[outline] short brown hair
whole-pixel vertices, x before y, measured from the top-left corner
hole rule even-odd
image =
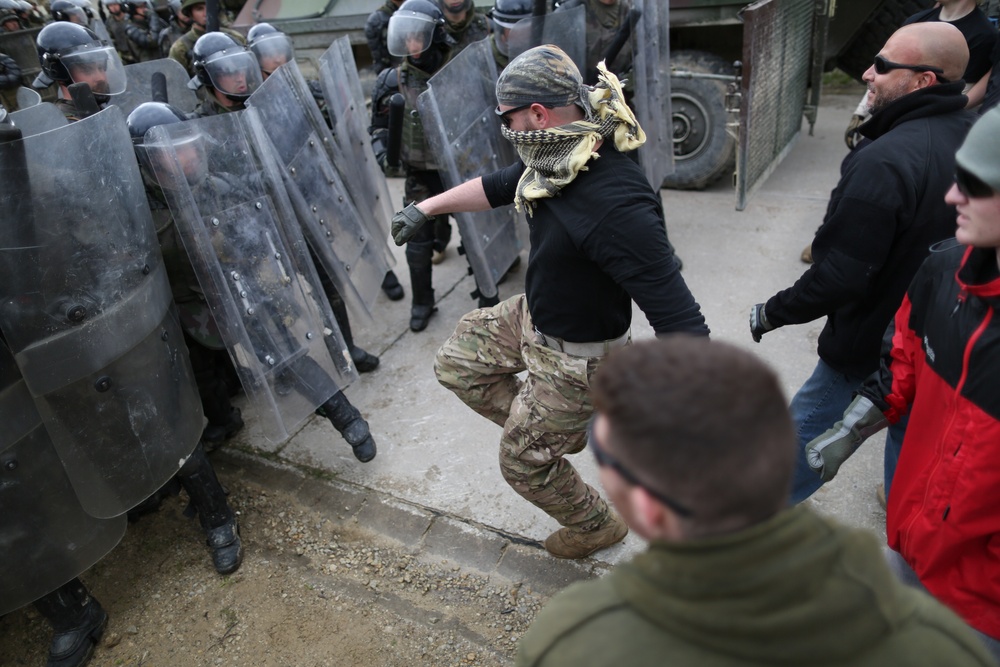
[[[592,384],[595,409],[608,419],[607,446],[625,467],[649,487],[679,501],[694,513],[685,526],[691,537],[732,531],[764,521],[788,504],[797,440],[786,402],[776,374],[752,354],[729,344],[683,335],[638,343],[613,354],[600,368]]]

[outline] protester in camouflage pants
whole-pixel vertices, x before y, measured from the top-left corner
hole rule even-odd
[[[500,468],[505,479],[515,491],[564,525],[589,530],[606,520],[608,508],[598,492],[584,481],[565,455],[580,452],[586,445],[586,426],[593,410],[589,394],[590,380],[603,357],[574,357],[542,345],[532,325],[525,295],[521,293],[491,308],[475,310],[461,319],[453,335],[438,352],[435,367],[438,380],[475,411],[504,428],[500,446]],[[529,372],[524,382],[515,375],[525,370]]]

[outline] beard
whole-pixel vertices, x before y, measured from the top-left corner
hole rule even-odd
[[[904,80],[889,88],[876,89],[872,87],[872,83],[868,85],[869,94],[867,108],[870,114],[874,114],[884,109],[893,102],[907,94],[907,82]]]

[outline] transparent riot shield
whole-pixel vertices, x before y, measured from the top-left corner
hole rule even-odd
[[[247,106],[256,110],[264,136],[254,138],[260,146],[270,143],[271,151],[281,168],[288,196],[304,235],[326,272],[353,312],[369,319],[383,279],[390,266],[380,248],[385,246],[385,239],[374,237],[365,224],[331,158],[333,139],[304,78],[294,61],[277,69],[248,99]]]
[[[193,112],[198,103],[197,95],[187,85],[191,77],[180,63],[170,58],[165,58],[127,65],[124,69],[127,81],[125,91],[111,98],[111,103],[119,107],[126,116],[139,105],[153,100],[151,82],[154,73],[162,73],[166,79],[167,89],[167,100],[170,104],[187,113]]]
[[[349,39],[345,36],[335,40],[320,58],[320,82],[331,123],[337,152],[334,161],[353,197],[356,208],[362,214],[371,234],[380,240],[388,239],[390,221],[395,209],[391,201],[386,180],[376,161],[367,129],[370,124],[370,114],[366,105],[366,96],[362,89]],[[391,267],[395,263],[387,244],[383,250]]]
[[[489,40],[482,40],[467,47],[429,80],[427,90],[418,97],[418,107],[429,143],[435,154],[446,187],[452,187],[472,178],[494,171],[513,162],[515,156],[509,143],[502,137],[494,110],[496,106],[495,87],[497,73]],[[484,297],[497,296],[497,283],[518,256],[520,245],[517,235],[517,216],[512,206],[487,211],[455,214],[466,255],[474,273],[479,290]]]
[[[511,59],[530,49],[543,44],[554,44],[566,52],[582,72],[586,69],[586,38],[585,7],[581,5],[569,10],[523,19],[511,27],[508,37],[509,55]]]
[[[41,103],[41,97],[39,93],[33,89],[22,86],[17,89],[16,97],[18,108],[19,110],[26,109],[37,105]]]
[[[266,147],[254,145],[246,125],[256,121],[256,109],[151,128],[144,139],[145,156],[164,194],[205,296],[250,401],[261,418],[265,436],[274,443],[281,442],[320,405],[356,376],[348,351],[322,291],[282,182],[280,171]]]
[[[36,44],[37,35],[41,31],[40,27],[10,32],[0,31],[0,52],[15,60],[22,72],[22,81],[30,82],[41,71]]]
[[[53,104],[45,102],[9,114],[8,122],[21,129],[23,136],[29,136],[66,126],[68,122],[64,114]]]
[[[95,518],[84,511],[38,413],[33,400],[8,349],[0,341],[0,420],[5,425],[0,434],[0,507],[4,508],[0,527],[0,616],[39,598],[88,569],[110,551],[124,535],[127,522],[124,514],[108,519]]]
[[[633,106],[640,125],[646,133],[646,143],[638,150],[639,160],[654,191],[659,191],[665,178],[673,172],[673,133],[671,125],[669,43],[669,4],[658,0],[633,0],[634,11],[638,13],[638,19],[632,28],[633,78],[634,93]]]
[[[112,107],[75,123],[0,146],[0,326],[83,508],[96,517],[117,516],[140,502],[173,476],[200,439],[204,418],[179,325],[171,308],[172,297],[128,131],[120,110]]]

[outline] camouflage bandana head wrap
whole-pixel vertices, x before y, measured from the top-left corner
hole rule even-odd
[[[586,167],[587,162],[598,157],[595,148],[601,140],[613,138],[616,147],[621,153],[636,149],[645,142],[645,135],[625,101],[620,82],[614,74],[608,71],[603,61],[598,66],[598,84],[592,87],[584,86],[579,71],[570,58],[558,46],[544,45],[527,51],[511,61],[498,79],[496,90],[498,102],[506,106],[518,107],[536,102],[552,108],[577,104],[586,112],[586,119],[560,126],[541,130],[515,131],[501,125],[501,132],[515,147],[526,167],[517,187],[515,206],[531,215],[535,200],[555,196]]]

